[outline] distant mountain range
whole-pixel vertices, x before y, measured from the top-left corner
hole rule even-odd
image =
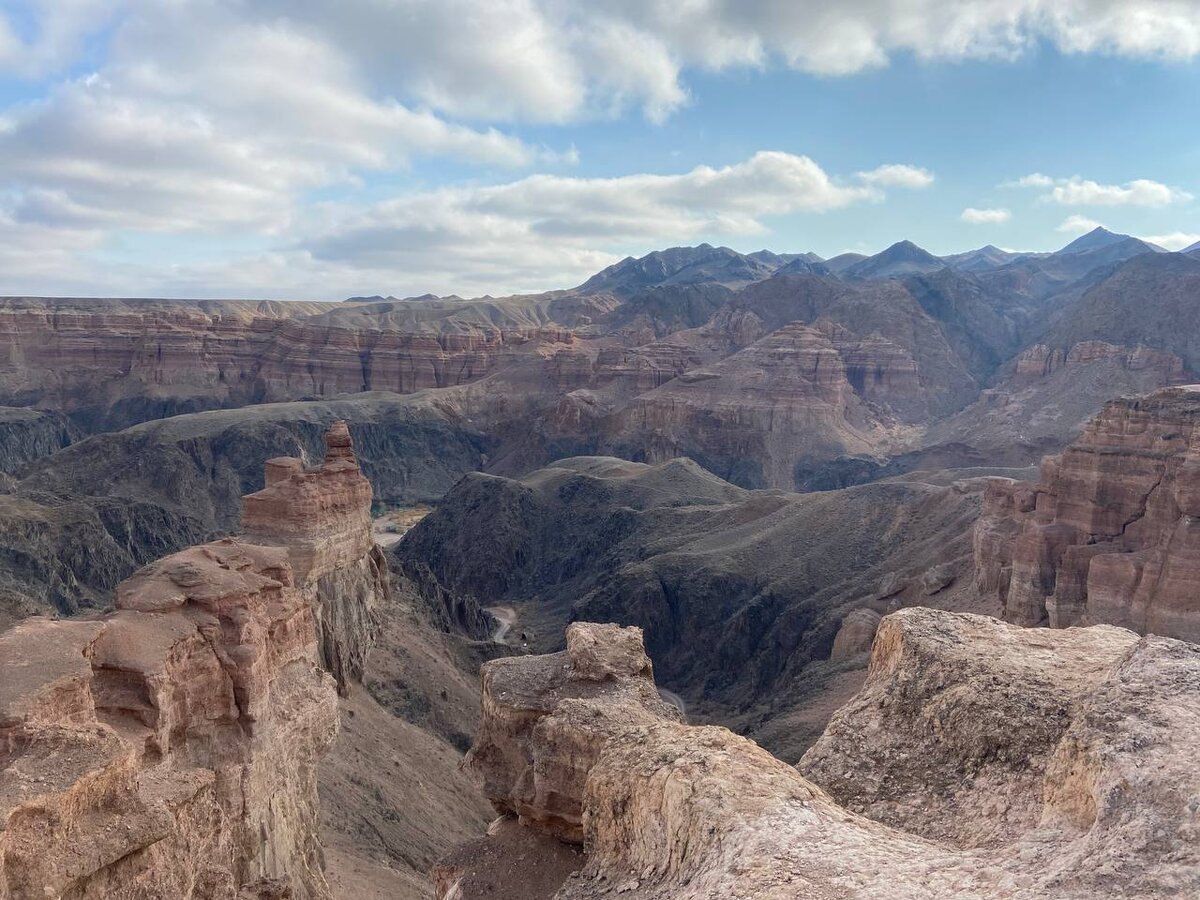
[[[1075,280],[1100,267],[1126,260],[1143,253],[1166,252],[1161,247],[1128,235],[1114,233],[1100,226],[1052,253],[1007,251],[992,245],[956,254],[939,257],[905,239],[872,256],[848,252],[826,260],[814,253],[778,254],[765,250],[744,255],[727,247],[714,247],[708,244],[655,251],[640,258],[628,257],[593,276],[574,290],[580,294],[607,293],[628,297],[655,286],[709,283],[736,289],[778,274],[807,274],[866,280],[893,278],[932,273],[945,268],[977,274],[1010,271],[1034,282],[1044,283],[1041,293]],[[1200,249],[1199,243],[1184,253]]]
[[[825,260],[816,253],[776,253],[765,249],[745,254],[720,245],[679,246],[651,252],[639,258],[628,257],[604,269],[566,293],[581,295],[608,294],[625,299],[659,286],[716,285],[735,290],[776,275],[811,275],[867,280],[902,278],[946,269],[975,274],[1005,273],[1017,280],[1035,285],[1033,292],[1045,295],[1102,267],[1118,263],[1144,253],[1166,253],[1166,249],[1144,240],[1098,227],[1053,252],[1011,251],[990,244],[976,249],[938,257],[908,240],[901,240],[873,256],[850,251]],[[440,297],[428,294],[402,298],[378,295],[349,297],[346,304],[418,303],[430,301],[463,301],[459,296]],[[1200,253],[1200,241],[1179,252],[1187,254]]]

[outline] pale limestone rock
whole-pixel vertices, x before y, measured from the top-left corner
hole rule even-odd
[[[882,618],[878,612],[868,608],[861,608],[852,611],[843,619],[833,643],[830,658],[837,661],[869,651],[877,629]]]
[[[1200,851],[1195,798],[1200,795],[1200,647],[1105,626],[1057,631],[1022,629],[984,617],[912,608],[888,617],[880,624],[865,689],[835,719],[797,771],[725,729],[681,725],[648,700],[648,678],[628,675],[583,682],[568,654],[498,660],[484,669],[484,723],[472,760],[499,805],[539,831],[582,840],[587,858],[576,872],[533,841],[515,841],[508,826],[454,854],[435,873],[439,900],[524,896],[525,876],[544,856],[557,876],[539,880],[536,896],[570,900],[711,900],[718,897],[775,900],[888,900],[1182,897],[1200,892]],[[576,624],[575,646],[604,645],[604,627]],[[630,634],[619,632],[624,648],[614,655],[635,670]]]
[[[317,664],[316,632],[309,603],[293,581],[285,550],[226,540],[188,549],[145,568],[119,587],[117,612],[97,620],[65,622],[30,619],[0,636],[0,898],[7,900],[66,896],[72,899],[240,900],[288,896],[301,900],[329,899],[317,836],[316,766],[337,730],[334,682]]]
[[[465,764],[482,778],[484,792],[500,812],[518,814],[525,823],[572,842],[582,840],[581,804],[585,780],[609,733],[620,723],[648,722],[679,717],[676,708],[659,697],[653,683],[640,629],[577,623],[568,628],[568,651],[541,657],[509,657],[491,661],[482,668],[483,722]]]

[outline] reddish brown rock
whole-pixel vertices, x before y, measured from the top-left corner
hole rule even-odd
[[[1053,348],[1043,344],[1032,345],[1019,355],[1014,363],[1012,384],[1020,384],[1025,381],[1045,378],[1063,368],[1080,367],[1102,360],[1115,359],[1125,368],[1131,371],[1152,371],[1158,374],[1160,385],[1174,384],[1185,376],[1184,362],[1174,354],[1144,346],[1125,347],[1101,341],[1084,341],[1067,348]]]
[[[402,393],[469,383],[519,358],[545,355],[574,339],[570,330],[543,321],[536,303],[510,309],[501,302],[436,301],[349,306],[340,304],[231,301],[106,300],[33,298],[0,299],[0,401],[14,405],[36,404],[65,411],[86,424],[110,427],[198,409],[379,390]]]
[[[647,461],[656,462],[682,455],[693,457],[718,473],[742,483],[785,488],[794,488],[796,464],[805,459],[879,455],[893,436],[888,424],[856,393],[849,380],[845,362],[827,336],[815,328],[796,323],[784,327],[713,365],[694,368],[669,382],[636,398],[619,416],[614,445],[631,442],[644,450]]]
[[[317,836],[316,766],[336,731],[336,696],[332,679],[317,665],[316,635],[310,605],[294,582],[285,550],[225,540],[188,549],[144,568],[120,587],[116,612],[99,620],[68,622],[29,619],[0,637],[0,898],[171,898],[219,900],[328,897]]]
[[[373,537],[371,512],[372,488],[360,471],[346,422],[334,422],[325,435],[326,457],[319,466],[306,468],[298,458],[277,458],[266,462],[265,489],[243,497],[242,529],[246,540],[259,544],[284,547],[297,581],[312,605],[317,620],[322,662],[338,681],[339,690],[345,694],[349,680],[360,680],[378,629],[376,615],[388,588],[388,566]]]
[[[1059,456],[1044,461],[1040,485],[996,481],[989,489],[983,514],[975,530],[976,578],[978,587],[1003,602],[1006,619],[1024,625],[1049,624],[1056,627],[1101,622],[1192,640],[1200,639],[1200,528],[1195,515],[1200,453],[1200,393],[1176,388],[1139,400],[1114,400],[1090,423],[1079,440]]]
[[[483,722],[465,764],[482,778],[484,792],[499,812],[518,815],[524,824],[570,842],[581,842],[583,833],[581,806],[585,780],[615,722],[639,723],[679,717],[675,707],[661,699],[654,686],[650,663],[642,646],[641,629],[576,623],[567,629],[567,651],[537,658],[509,657],[488,662],[482,669]]]

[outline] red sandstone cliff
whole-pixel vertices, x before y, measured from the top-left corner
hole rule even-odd
[[[975,531],[976,578],[979,589],[1001,600],[1007,620],[1026,625],[1050,624],[1055,627],[1102,622],[1190,640],[1200,640],[1200,393],[1180,388],[1141,399],[1112,401],[1086,428],[1080,438],[1060,456],[1045,459],[1039,485],[995,480],[987,491],[984,511]]]
[[[348,680],[361,680],[367,656],[374,644],[377,629],[376,614],[389,587],[387,562],[373,538],[371,512],[372,488],[359,469],[346,423],[338,420],[325,435],[327,454],[321,465],[307,469],[298,458],[278,458],[266,461],[265,489],[243,497],[243,535],[248,542],[287,548],[290,564],[316,616],[322,663],[336,677],[340,691],[345,693]]]
[[[850,383],[848,365],[861,366],[869,341],[838,348],[822,330],[794,322],[710,366],[697,367],[636,398],[616,417],[614,446],[631,443],[641,448],[647,461],[655,462],[683,455],[694,457],[715,471],[743,483],[747,472],[754,472],[751,483],[773,487],[793,488],[796,463],[816,458],[877,455],[890,443],[893,424],[863,397],[887,389],[875,381],[860,384],[861,393]]]
[[[149,418],[206,408],[379,390],[407,393],[427,388],[453,386],[476,380],[515,358],[553,353],[543,348],[571,343],[571,332],[554,324],[500,317],[495,323],[479,316],[456,318],[454,303],[422,304],[429,320],[390,322],[385,311],[370,316],[339,304],[25,299],[11,297],[0,302],[0,403],[17,406],[35,404],[62,410],[88,424],[119,427]]]
[[[338,422],[326,434],[325,463],[306,470],[298,459],[270,461],[267,488],[246,498],[246,536],[192,547],[147,566],[119,585],[113,614],[63,622],[32,618],[0,635],[0,900],[40,900],[48,896],[87,900],[306,900],[330,898],[317,833],[316,765],[338,731],[335,683],[320,663],[337,675],[336,687],[360,677],[376,631],[375,610],[388,588],[386,567],[370,534],[371,487],[359,471],[345,423]]]
[[[328,898],[316,833],[316,766],[337,731],[336,696],[332,679],[319,668],[312,610],[293,580],[286,551],[224,540],[186,550],[148,566],[120,586],[115,613],[98,620],[57,622],[32,618],[0,636],[0,885],[0,898],[209,898],[282,897],[285,884],[295,898]]]

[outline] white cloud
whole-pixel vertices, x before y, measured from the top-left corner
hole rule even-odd
[[[772,215],[877,199],[883,189],[927,187],[934,176],[913,166],[891,165],[835,180],[806,158],[771,153],[727,168],[612,180],[498,176],[497,169],[571,164],[577,152],[529,145],[515,129],[521,123],[568,123],[632,113],[660,122],[691,101],[688,78],[697,72],[784,67],[833,77],[884,66],[900,54],[926,60],[1009,59],[1045,42],[1069,53],[1101,53],[1160,60],[1200,57],[1200,4],[1178,0],[815,0],[608,0],[208,0],[21,0],[0,5],[0,75],[31,79],[40,101],[0,109],[0,238],[12,234],[14,250],[0,256],[12,278],[25,268],[43,275],[75,258],[77,272],[110,278],[81,256],[151,231],[160,237],[206,231],[290,248],[224,268],[191,268],[178,284],[224,272],[235,282],[254,273],[314,278],[344,263],[306,254],[306,239],[327,251],[340,235],[311,197],[352,190],[384,172],[400,182],[414,161],[443,158],[479,166],[478,180],[515,179],[497,188],[468,187],[411,193],[390,211],[336,212],[343,236],[377,215],[380,234],[404,220],[405,234],[443,249],[449,236],[480,240],[479,251],[444,249],[445,258],[476,274],[524,284],[596,264],[621,238],[651,243],[700,234],[753,234]],[[1112,186],[1042,175],[1027,184],[1067,203],[1160,205],[1185,198],[1182,192],[1147,180]],[[380,271],[395,273],[394,258],[379,250]],[[502,250],[509,239],[519,248],[507,269]]]
[[[362,210],[329,208],[325,217],[331,224],[305,237],[297,246],[321,261],[403,272],[440,267],[437,276],[476,280],[481,274],[498,279],[492,286],[550,286],[547,275],[573,266],[581,277],[611,247],[672,244],[705,236],[761,234],[767,230],[764,219],[796,212],[822,212],[881,198],[877,188],[839,185],[810,158],[777,152],[761,152],[741,163],[720,168],[702,166],[678,175],[631,175],[613,178],[578,178],[538,175],[495,186],[448,188],[405,196]]]
[[[9,72],[28,78],[42,76],[69,68],[87,36],[99,30],[115,19],[125,8],[127,0],[19,0],[11,4],[8,14],[0,7],[0,73]],[[19,16],[31,27],[17,29],[12,21]]]
[[[1177,231],[1166,234],[1147,236],[1142,239],[1170,251],[1180,251],[1200,242],[1200,233],[1189,233]]]
[[[1041,201],[1073,206],[1115,206],[1160,207],[1189,200],[1193,197],[1186,192],[1149,179],[1137,179],[1122,185],[1103,184],[1076,176],[1068,178],[1053,178],[1036,172],[1001,186],[1050,189],[1038,197]]]
[[[355,65],[367,83],[383,86],[404,102],[474,119],[562,122],[634,107],[657,120],[688,101],[685,75],[689,69],[713,71],[781,65],[820,75],[840,76],[887,65],[896,55],[911,54],[926,60],[1011,59],[1044,42],[1068,53],[1097,53],[1147,59],[1186,60],[1200,56],[1200,6],[1190,0],[863,0],[737,0],[611,0],[602,4],[580,0],[237,0],[207,0],[203,3],[163,3],[159,0],[26,0],[36,38],[26,43],[0,21],[0,66],[35,72],[66,68],[83,39],[114,21],[167,21],[162,11],[173,8],[203,35],[207,22],[232,15],[244,26],[286,27],[327,43]]]
[[[1072,215],[1063,221],[1055,230],[1061,233],[1080,234],[1089,232],[1098,227],[1103,227],[1101,223],[1081,215]]]
[[[857,177],[866,184],[882,187],[900,187],[914,189],[922,189],[932,185],[935,179],[933,174],[925,169],[909,165],[899,164],[888,164],[869,171],[857,173]]]
[[[539,174],[495,185],[464,185],[412,192],[367,206],[338,202],[321,203],[271,242],[274,249],[227,253],[214,262],[166,265],[134,253],[121,256],[139,262],[99,266],[88,255],[102,245],[101,230],[82,225],[75,209],[52,215],[59,197],[38,197],[43,205],[26,246],[50,247],[69,234],[75,251],[55,251],[29,272],[17,253],[0,256],[10,290],[171,295],[278,296],[330,298],[364,292],[494,294],[561,287],[581,282],[631,249],[766,232],[773,217],[797,213],[816,214],[884,199],[881,189],[834,178],[808,157],[766,150],[732,166],[702,166],[676,174],[639,174],[610,178],[586,178]],[[0,242],[7,233],[0,218]],[[75,265],[64,263],[75,252]]]
[[[1056,181],[1052,178],[1040,173],[1033,173],[1012,181],[1006,182],[1000,185],[1002,187],[1025,187],[1048,188],[1053,186]]]
[[[193,18],[182,8],[171,5],[128,20],[116,41],[116,61],[101,72],[59,85],[45,100],[11,110],[0,133],[0,168],[7,180],[11,215],[22,221],[100,228],[166,231],[242,227],[263,232],[281,231],[290,221],[299,192],[338,183],[352,184],[359,172],[402,168],[412,157],[437,155],[502,166],[521,166],[535,161],[541,152],[493,129],[473,129],[390,100],[371,98],[348,60],[328,44],[286,26],[245,25],[233,17]]]
[[[1008,209],[994,208],[981,209],[975,208],[965,208],[961,214],[962,221],[972,224],[1001,224],[1011,219],[1011,213]]]
[[[1094,181],[1072,178],[1056,185],[1047,196],[1050,200],[1063,205],[1119,206],[1160,207],[1191,199],[1190,194],[1147,179],[1138,179],[1123,185],[1103,185]]]

